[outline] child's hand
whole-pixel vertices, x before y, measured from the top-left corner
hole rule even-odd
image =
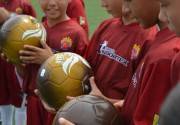
[[[53,52],[52,52],[50,47],[45,43],[42,44],[43,48],[41,48],[29,45],[24,45],[24,50],[20,50],[19,52],[20,56],[20,60],[22,60],[22,62],[28,64],[32,63],[37,64],[41,64],[45,61],[51,56],[53,55]]]
[[[124,100],[119,100],[119,101],[113,104],[117,109],[121,111],[122,108],[124,103]]]
[[[59,125],[76,125],[71,122],[63,118],[59,118]]]
[[[39,90],[37,89],[35,89],[34,92],[40,99],[45,109],[49,112],[55,114],[56,112],[56,110],[48,105],[42,98],[40,95]]]
[[[0,24],[4,23],[10,16],[10,14],[4,7],[0,7]]]
[[[9,61],[9,60],[1,50],[0,48],[0,55],[2,59],[7,61],[8,63]]]
[[[104,96],[97,86],[96,85],[94,78],[95,77],[92,77],[88,80],[90,80],[90,82],[92,90],[91,89],[90,95],[99,96],[104,98]]]
[[[90,80],[91,88],[92,89],[90,93],[90,95],[98,96],[103,98],[109,101],[113,104],[119,101],[119,99],[115,99],[109,98],[104,95],[103,94],[99,89],[96,84],[94,78],[95,77],[92,77],[88,80]]]

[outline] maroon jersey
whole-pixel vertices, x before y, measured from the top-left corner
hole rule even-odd
[[[67,15],[71,18],[77,21],[83,28],[88,34],[88,28],[89,30],[88,26],[87,17],[86,19],[85,5],[83,0],[72,0],[69,4],[67,10]]]
[[[21,101],[21,91],[18,80],[17,79],[14,70],[14,66],[4,61],[0,58],[0,67],[1,71],[0,78],[0,90],[1,96],[0,101],[0,105],[7,104],[12,104],[16,106],[20,106],[19,101],[20,99]],[[12,12],[16,12],[18,14],[25,14],[33,16],[35,16],[35,12],[31,5],[27,2],[24,0],[6,0],[8,1],[0,2],[0,7],[4,7],[5,8],[9,11]],[[11,101],[10,99],[11,97]]]
[[[176,37],[175,33],[170,32],[168,28],[167,28],[157,33],[156,38],[149,50],[139,65],[137,69],[132,78],[125,101],[122,111],[125,121],[125,125],[152,125],[152,123],[157,121],[157,116],[159,112],[160,107],[166,96],[170,90],[176,83],[172,83],[171,80],[170,73],[172,60],[174,56],[180,48],[180,39]]]
[[[74,21],[71,19],[66,21],[65,21],[58,24],[52,27],[48,27],[47,23],[45,21],[44,25],[46,29],[48,35],[47,36],[47,43],[54,51],[65,52],[73,52],[78,54],[83,55],[85,51],[88,44],[88,39],[86,34],[82,28]]]
[[[180,81],[180,51],[174,58],[172,64],[171,65],[171,69],[172,67],[171,72],[172,82],[176,83]]]
[[[63,22],[62,22],[52,27],[49,27],[46,22],[43,23],[46,29],[47,33],[47,44],[51,47],[54,52],[73,52],[78,54],[83,55],[87,46],[88,42],[88,39],[86,34],[82,27],[77,24],[78,23],[72,20],[68,20]],[[43,122],[51,124],[51,119],[46,119],[49,121],[45,121],[45,119],[46,117],[50,117],[49,115],[47,116],[47,112],[45,111],[40,103],[39,99],[34,93],[34,89],[36,89],[36,78],[39,65],[32,65],[27,67],[27,72],[26,72],[23,85],[24,85],[24,92],[27,93],[27,121],[28,119],[27,124],[30,125],[40,125],[44,124]],[[36,112],[34,112],[34,108],[36,108]]]
[[[20,86],[17,78],[15,74],[14,66],[12,64],[8,63],[4,60],[0,58],[0,67],[1,71],[0,76],[0,105],[7,105],[11,104],[15,106],[19,106],[22,104],[18,103],[23,99],[21,97],[22,95]]]
[[[10,70],[8,69],[6,69],[6,67],[7,63],[3,60],[0,58],[0,70],[1,68],[0,77],[0,96],[1,94],[0,101],[0,105],[5,105],[10,103],[10,97],[9,93],[10,95],[7,83],[7,78],[6,80],[7,77],[5,76],[8,76],[4,74],[6,74],[7,70],[10,74],[11,72],[12,71],[9,72],[8,70]]]
[[[6,0],[8,1],[0,2],[0,7],[4,7],[5,8],[9,11],[12,12],[16,12],[18,14],[23,14],[30,15],[34,17],[36,16],[36,14],[33,8],[30,3],[29,3],[25,0]]]
[[[117,19],[113,18],[115,19],[110,19],[103,22],[98,28],[95,32],[91,40],[90,44],[88,48],[85,56],[87,60],[90,64],[91,65],[94,72],[95,80],[98,87],[105,96],[116,99],[120,99],[124,98],[125,95],[132,76],[133,68],[133,64],[137,61],[144,50],[145,46],[148,41],[149,38],[153,38],[153,37],[156,32],[156,30],[152,31],[154,32],[149,32],[149,30],[145,30],[140,27],[137,23],[135,23],[128,25],[123,25],[119,18]]]

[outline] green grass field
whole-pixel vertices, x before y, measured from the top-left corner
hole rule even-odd
[[[91,35],[99,24],[101,22],[105,19],[109,17],[109,15],[102,9],[104,8],[101,8],[100,4],[100,0],[84,0],[85,3],[87,16],[89,24],[90,32]],[[38,16],[38,19],[41,19],[42,15],[43,15],[38,3],[37,4],[37,0],[32,0],[32,3],[35,8],[36,11]]]
[[[89,23],[90,31],[91,35],[99,24],[100,23],[105,19],[109,17],[110,16],[106,13],[105,9],[104,11],[100,4],[100,0],[83,0],[85,1],[87,16]]]

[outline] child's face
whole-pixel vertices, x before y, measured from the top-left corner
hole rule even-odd
[[[125,17],[123,18],[134,19],[134,15],[133,15],[130,7],[130,3],[129,0],[123,0],[122,9],[122,16]]]
[[[178,36],[179,35],[180,37],[180,5],[179,7],[180,3],[180,0],[160,0],[161,4],[161,10],[159,16],[159,18],[167,22],[168,23],[168,27],[172,30],[176,32]]]
[[[39,0],[39,2],[43,11],[45,14],[48,20],[49,19],[54,20],[59,19],[65,16],[66,15],[66,11],[68,4],[69,1],[67,0]]]
[[[160,8],[160,4],[158,0],[129,0],[130,2],[130,7],[133,14],[136,18],[139,23],[145,28],[148,28],[156,24],[157,24],[158,20],[158,16]]]
[[[105,8],[108,13],[109,13],[114,17],[121,17],[122,15],[122,0],[101,0],[101,6]]]

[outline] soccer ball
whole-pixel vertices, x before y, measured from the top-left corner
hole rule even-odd
[[[0,45],[2,49],[3,52],[10,61],[11,62],[17,64],[18,64],[21,62],[19,58],[19,50],[23,50],[25,44],[32,45],[40,47],[41,43],[46,41],[46,32],[42,24],[38,23],[37,19],[34,18],[34,17],[26,15],[17,15],[8,19],[2,26],[0,32]]]
[[[67,101],[66,96],[78,96],[90,92],[90,85],[88,81],[89,81],[89,77],[91,72],[91,68],[87,61],[80,56],[74,53],[67,52],[63,52],[54,55],[45,61],[45,62],[41,67],[38,73],[37,80],[37,87],[43,100],[51,107],[52,107],[58,110],[63,104]]]
[[[53,125],[60,125],[58,124],[58,120],[61,116],[62,117],[78,125],[121,125],[121,120],[117,110],[115,108],[110,102],[99,97],[90,95],[83,95],[85,96],[80,96],[68,102],[60,109],[59,110],[56,115],[53,122]]]

